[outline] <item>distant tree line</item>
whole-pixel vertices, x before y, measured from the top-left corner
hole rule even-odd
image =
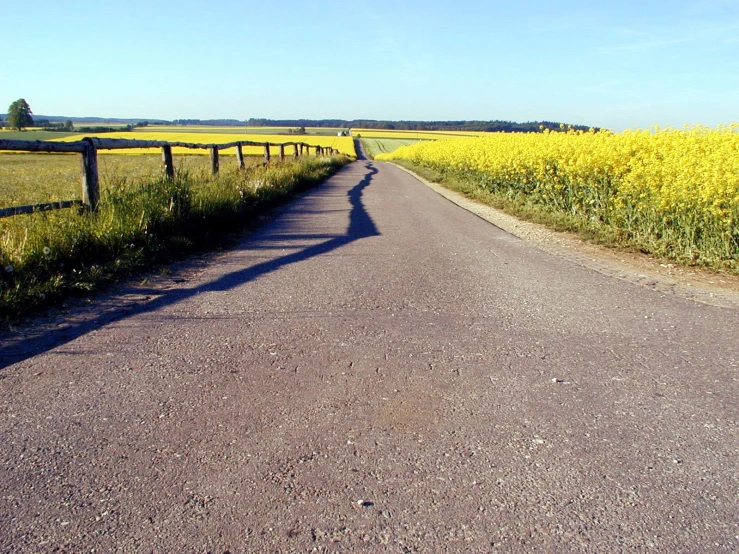
[[[197,119],[175,119],[170,123],[174,125],[184,125],[182,126],[191,125],[218,126],[243,126],[247,123],[243,120],[227,119],[209,119],[205,120]]]
[[[501,120],[489,121],[422,121],[404,120],[400,121],[378,120],[350,120],[330,119],[310,120],[306,119],[288,120],[280,120],[253,118],[247,121],[248,126],[281,127],[323,127],[346,128],[360,128],[382,130],[426,131],[456,131],[519,132],[539,132],[543,129],[559,130],[562,126],[561,122],[539,121],[521,123]],[[564,124],[566,128],[572,128],[576,130],[588,130],[589,126]]]
[[[70,132],[75,130],[74,124],[71,120],[67,120],[63,122],[53,122],[47,119],[35,119],[35,126],[40,127],[47,131]]]
[[[150,124],[146,121],[142,121],[134,124],[128,124],[124,126],[81,126],[76,128],[75,130],[81,133],[95,133],[118,132],[132,131],[137,128],[146,127]]]
[[[539,132],[543,129],[558,130],[564,127],[579,130],[588,130],[589,126],[565,124],[551,121],[518,122],[498,120],[485,121],[479,120],[453,120],[431,121],[402,120],[398,121],[362,119],[349,120],[337,119],[279,119],[251,118],[247,120],[227,119],[176,119],[171,121],[161,120],[140,121],[123,119],[86,117],[80,118],[64,118],[52,116],[41,116],[45,119],[37,119],[35,125],[54,131],[101,132],[124,131],[151,125],[183,125],[222,126],[289,127],[292,134],[305,134],[305,127],[332,128],[360,128],[380,130],[429,131]],[[35,124],[30,108],[23,98],[11,104],[8,115],[0,114],[0,126],[8,126],[21,129]],[[80,123],[106,122],[112,126],[74,126]],[[125,123],[124,127],[111,125]]]
[[[103,126],[99,125],[93,126],[75,126],[72,120],[67,120],[63,122],[57,121],[52,121],[48,119],[36,119],[33,124],[35,127],[39,127],[46,131],[59,132],[97,133],[131,131],[137,128],[149,126],[149,122],[144,121],[133,124],[128,124],[124,126]]]

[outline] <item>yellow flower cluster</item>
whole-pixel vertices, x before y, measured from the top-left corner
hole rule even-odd
[[[712,129],[700,126],[672,129],[631,130],[616,134],[607,131],[522,133],[492,133],[482,137],[416,143],[376,157],[381,160],[403,160],[468,179],[495,193],[515,197],[523,194],[529,200],[596,222],[623,229],[629,237],[658,251],[684,260],[710,263],[716,259],[737,263],[739,259],[739,124]]]

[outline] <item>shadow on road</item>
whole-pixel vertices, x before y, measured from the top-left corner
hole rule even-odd
[[[138,294],[158,295],[154,300],[124,309],[112,309],[106,312],[86,314],[81,321],[59,330],[58,325],[49,325],[48,329],[43,327],[24,333],[22,337],[0,337],[0,369],[47,351],[103,326],[141,313],[154,312],[162,308],[188,299],[202,292],[229,290],[288,265],[333,251],[355,241],[380,234],[362,202],[363,191],[368,187],[378,170],[369,162],[365,162],[367,173],[347,194],[351,208],[346,233],[342,235],[293,234],[288,236],[298,239],[328,238],[323,242],[309,246],[296,252],[223,275],[217,279],[191,288],[181,288],[165,291],[135,289]],[[265,236],[255,240],[245,248],[264,248],[258,243],[284,239],[289,235]]]
[[[360,139],[354,139],[354,141],[355,151],[357,156],[357,160],[366,160],[368,159],[364,151],[362,143]]]

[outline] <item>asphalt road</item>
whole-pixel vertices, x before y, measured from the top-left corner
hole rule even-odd
[[[615,279],[540,250],[447,201],[403,171],[379,162],[358,161],[278,212],[232,250],[194,267],[178,269],[167,282],[128,289],[125,302],[100,299],[100,306],[44,332],[26,344],[5,337],[0,350],[6,361],[0,372],[0,544],[2,552],[504,552],[739,552],[737,394],[739,310],[706,305]]]

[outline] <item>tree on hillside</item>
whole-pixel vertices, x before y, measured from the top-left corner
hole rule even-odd
[[[25,100],[21,98],[12,103],[8,109],[7,117],[9,126],[14,129],[21,130],[26,127],[32,126],[34,122],[32,116],[31,108]]]

